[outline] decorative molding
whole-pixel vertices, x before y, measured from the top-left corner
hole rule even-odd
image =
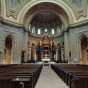
[[[22,29],[26,32],[27,32],[27,28],[26,30],[25,27],[23,25],[12,22],[11,21],[0,18],[0,23],[4,25],[7,25],[8,26],[17,28]]]
[[[88,6],[87,0],[62,0],[65,2],[69,5],[75,14],[76,16],[77,21],[78,20],[82,17],[87,17],[87,4]]]
[[[5,0],[6,2],[6,9],[7,13],[6,11],[7,15],[6,13],[7,17],[13,16],[12,17],[15,19],[17,19],[17,17],[19,13],[21,10],[25,5],[26,4],[32,0]]]
[[[37,4],[44,2],[49,2],[57,4],[59,6],[65,10],[71,22],[69,23],[73,25],[73,24],[76,25],[74,24],[79,24],[79,22],[81,23],[84,19],[88,19],[88,0],[0,0],[1,2],[1,18],[2,16],[4,20],[5,19],[15,23],[20,24],[22,23],[22,19],[23,19],[27,11],[32,7]]]
[[[55,4],[63,9],[67,14],[69,18],[70,24],[74,23],[76,20],[75,16],[72,10],[67,4],[62,1],[56,0],[40,0],[36,1],[38,0],[35,0],[31,1],[31,2],[26,4],[22,10],[20,12],[18,16],[18,22],[23,23],[23,19],[21,18],[24,18],[26,13],[34,6],[39,4],[42,3],[46,2],[49,3]]]
[[[69,25],[70,28],[74,28],[79,27],[86,25],[88,25],[88,18],[87,20],[76,23],[75,23],[71,25]]]

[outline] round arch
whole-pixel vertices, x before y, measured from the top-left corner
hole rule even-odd
[[[64,18],[63,17],[62,15],[55,11],[50,11],[53,13],[61,20],[65,28],[66,29],[68,25],[68,24],[67,20],[66,22],[67,18],[66,19]],[[34,13],[30,15],[30,18],[26,18],[26,22],[24,22],[24,25],[27,30],[28,28],[30,23],[35,16],[35,15],[39,13],[35,11]]]
[[[5,41],[5,47],[4,51],[5,57],[5,64],[11,64],[12,60],[12,42],[13,40],[11,35],[7,35],[9,36],[6,36]]]
[[[80,38],[80,64],[88,64],[88,38],[86,34],[84,33],[80,33],[79,40]]]
[[[66,12],[69,19],[69,24],[71,24],[75,22],[76,20],[76,18],[71,8],[66,5],[68,4],[66,4],[62,1],[58,0],[60,1],[48,0],[49,1],[45,0],[40,1],[42,0],[40,0],[36,1],[38,0],[34,1],[31,1],[27,4],[26,4],[22,10],[20,12],[18,16],[17,21],[18,22],[22,24],[23,24],[24,18],[27,12],[34,6],[41,3],[47,2],[58,5],[60,7]]]

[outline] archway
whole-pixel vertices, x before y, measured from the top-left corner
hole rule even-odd
[[[12,50],[12,39],[11,35],[8,35],[5,40],[5,51],[4,49],[5,57],[5,64],[11,64],[12,56],[11,52]]]
[[[41,58],[41,61],[42,59],[48,59],[49,60],[51,58],[53,60],[55,59],[55,44],[52,45],[51,43],[54,43],[54,42],[52,42],[53,37],[55,39],[55,37],[59,36],[63,30],[62,26],[65,24],[62,22],[62,19],[59,16],[62,13],[63,15],[66,15],[66,13],[63,11],[63,12],[59,11],[60,9],[62,10],[60,7],[58,7],[58,11],[57,10],[55,11],[55,9],[57,8],[57,6],[51,3],[42,3],[37,5],[32,8],[31,8],[31,10],[27,13],[27,15],[25,16],[26,18],[25,18],[25,23],[29,24],[29,26],[30,28],[29,28],[29,33],[31,33],[31,35],[29,36],[30,39],[29,39],[31,43],[33,41],[33,43],[36,41],[35,45],[36,45],[36,48],[37,48],[37,55],[38,57],[37,58]],[[31,11],[32,11],[32,13],[33,15],[31,20],[29,19],[31,17],[28,14],[30,14]],[[39,46],[37,47],[38,43],[40,43],[40,42],[42,43],[40,48]],[[60,12],[57,14],[58,11]],[[35,41],[34,40],[33,38],[35,38]],[[28,16],[28,18],[27,17]],[[26,19],[27,18],[27,20]],[[30,25],[31,24],[31,25]],[[37,39],[38,39],[38,40]],[[37,41],[36,40],[37,40]]]
[[[58,0],[60,1],[52,0],[47,0],[49,1],[45,0],[34,0],[36,1],[31,1],[24,6],[24,7],[20,12],[18,16],[18,17],[17,21],[23,24],[24,24],[25,15],[26,15],[29,10],[33,7],[34,7],[39,4],[44,3],[49,3],[59,6],[57,7],[61,7],[67,14],[69,19],[69,23],[71,24],[75,22],[76,20],[75,14],[73,13],[72,9],[68,6],[66,5],[68,4],[66,4],[61,0],[62,1]]]
[[[63,34],[63,30],[64,32],[67,28],[70,22],[69,17],[67,13],[61,6],[56,4],[57,3],[49,2],[40,2],[42,3],[38,3],[29,8],[22,18],[23,18],[23,23],[25,27],[25,30],[26,28],[29,32],[29,34],[28,38],[30,41],[30,42],[35,44],[36,47],[37,45],[41,39],[44,35],[48,35],[48,36],[50,39],[50,41],[53,37],[56,42],[57,41],[59,40],[57,39],[55,39],[57,37],[62,35]],[[56,58],[56,50],[54,49],[55,54],[52,56]],[[44,49],[47,51],[48,49],[49,48]],[[58,44],[55,44],[55,48],[57,45]],[[43,55],[46,56],[50,56],[48,55]],[[49,54],[51,52],[50,50]]]
[[[46,19],[45,17],[49,18],[48,17],[50,18],[51,16],[51,23],[53,19],[55,21],[56,19],[56,22],[58,18],[60,23],[60,20],[63,24],[64,30],[67,29],[68,26],[70,22],[69,21],[69,16],[68,15],[63,8],[58,5],[54,3],[48,2],[42,2],[44,3],[39,3],[30,8],[23,18],[23,23],[26,29],[30,28],[29,27],[29,23],[31,25],[32,20],[36,18],[37,18],[36,21],[39,17],[39,20],[43,19],[44,22]],[[47,21],[50,21],[50,19],[47,19]]]
[[[88,64],[88,39],[86,35],[82,34],[81,41],[81,56],[80,63],[83,64]]]

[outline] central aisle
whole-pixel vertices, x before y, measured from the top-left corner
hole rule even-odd
[[[56,74],[50,67],[51,66],[44,66],[39,78],[39,79],[35,87],[36,88],[69,88]]]

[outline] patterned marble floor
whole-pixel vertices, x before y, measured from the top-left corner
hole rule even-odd
[[[70,88],[59,78],[61,77],[58,77],[54,71],[49,67],[51,66],[44,66],[39,78],[39,79],[35,87],[36,88]]]

